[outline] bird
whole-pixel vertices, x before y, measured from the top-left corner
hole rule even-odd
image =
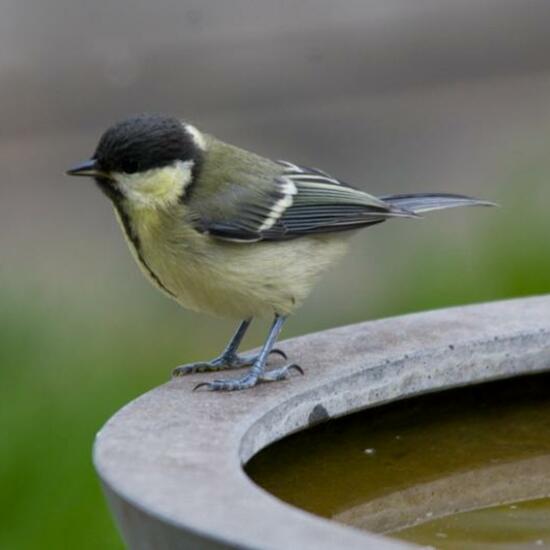
[[[213,360],[178,366],[172,376],[249,367],[244,375],[201,383],[196,386],[215,391],[245,390],[263,382],[284,380],[293,372],[303,374],[302,368],[294,362],[269,370],[267,365],[270,354],[277,353],[287,360],[286,354],[275,346],[284,323],[303,303],[321,274],[345,255],[351,235],[359,230],[396,218],[420,218],[424,212],[464,206],[494,206],[492,202],[457,194],[441,193],[397,194],[376,197],[320,170],[285,161],[275,161],[222,141],[175,116],[145,113],[126,118],[110,126],[101,136],[92,157],[67,171],[68,175],[92,178],[112,203],[132,254],[145,275],[155,287],[186,309],[240,321],[237,330],[222,353]],[[273,320],[266,339],[259,353],[251,355],[238,354],[238,348],[253,318],[269,317]]]

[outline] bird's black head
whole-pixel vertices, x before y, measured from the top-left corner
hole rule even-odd
[[[169,168],[180,164],[190,169],[190,181],[192,181],[200,168],[205,147],[204,137],[197,129],[173,117],[155,114],[141,114],[116,123],[103,133],[91,159],[68,171],[68,175],[93,176],[100,186],[111,198],[115,198],[129,188],[140,174],[147,174],[156,169]]]
[[[108,129],[99,140],[94,156],[100,169],[108,173],[121,173],[132,174],[166,166],[178,161],[196,160],[201,154],[200,147],[192,133],[177,119],[169,116],[144,114],[132,117],[117,123]]]

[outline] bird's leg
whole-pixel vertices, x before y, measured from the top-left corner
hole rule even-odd
[[[303,375],[303,370],[297,364],[290,364],[280,368],[269,371],[265,371],[268,356],[272,351],[286,318],[277,314],[276,316],[263,347],[253,363],[249,371],[245,376],[234,379],[224,379],[216,380],[210,383],[202,383],[197,385],[194,389],[201,387],[205,387],[211,390],[218,391],[232,391],[246,389],[254,386],[260,382],[273,381],[286,379],[291,371],[295,370]]]
[[[173,376],[182,376],[188,374],[200,372],[210,372],[222,370],[241,368],[252,365],[256,359],[258,355],[243,355],[239,356],[236,352],[252,321],[252,317],[242,321],[237,330],[220,356],[208,362],[199,362],[180,366],[174,369],[172,373]],[[280,355],[285,359],[287,358],[285,353],[281,350],[276,349],[272,349],[270,353],[275,353]]]

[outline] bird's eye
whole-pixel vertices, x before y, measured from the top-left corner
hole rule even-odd
[[[138,172],[139,170],[139,166],[137,161],[133,160],[129,160],[124,163],[123,168],[123,172],[128,174],[132,174]]]

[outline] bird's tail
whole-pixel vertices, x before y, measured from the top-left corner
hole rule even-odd
[[[491,202],[462,195],[441,193],[424,193],[420,194],[407,194],[391,195],[380,197],[380,199],[389,204],[393,208],[402,211],[417,215],[430,211],[466,206],[496,206],[496,204]]]

